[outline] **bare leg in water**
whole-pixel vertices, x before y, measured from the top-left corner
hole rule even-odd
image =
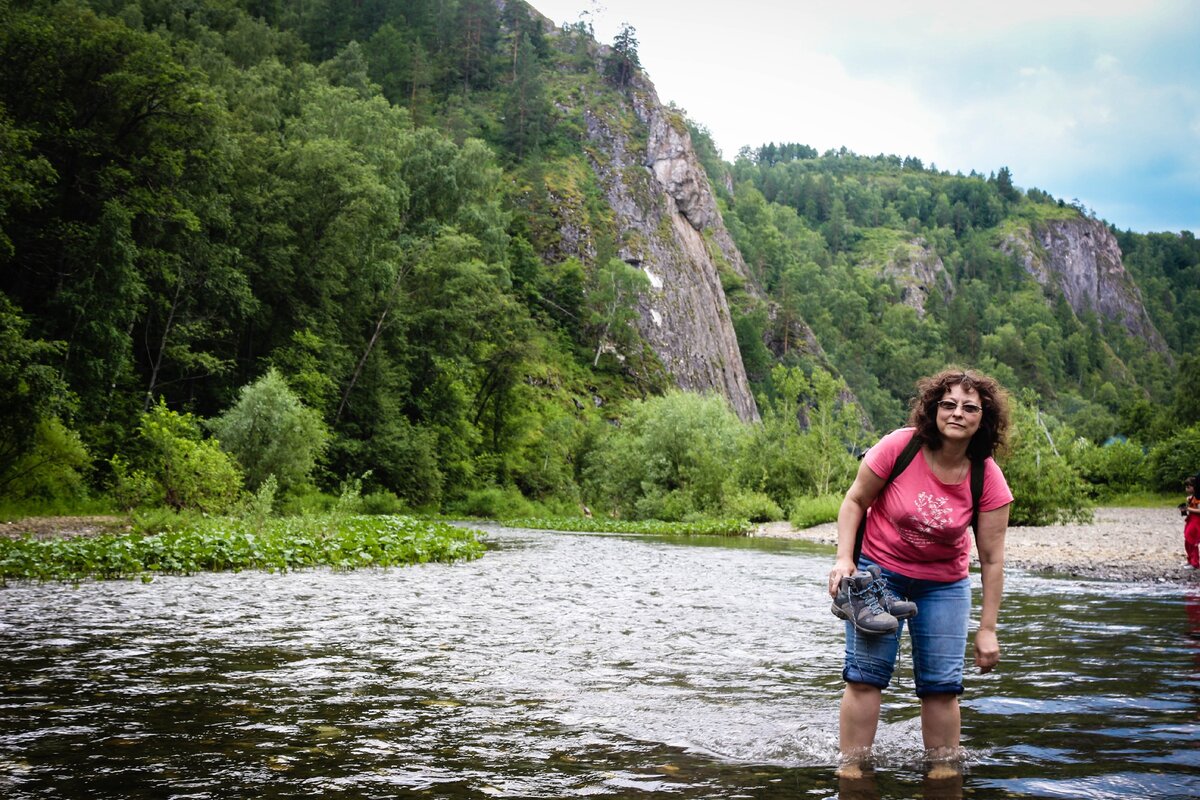
[[[862,777],[863,765],[867,760],[876,735],[880,714],[882,693],[880,689],[863,683],[848,682],[845,687],[840,709],[839,722],[839,739],[841,758],[838,775],[847,778]]]
[[[951,694],[937,694],[923,698],[921,704],[921,718],[923,739],[930,765],[928,777],[934,780],[943,780],[961,776],[961,755],[960,746],[961,716],[958,696]]]

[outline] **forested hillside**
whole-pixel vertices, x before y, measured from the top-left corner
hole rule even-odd
[[[1173,489],[1200,439],[1185,429],[1200,419],[1193,387],[1200,378],[1200,248],[1191,234],[1112,232],[1158,340],[1132,335],[1120,321],[1073,308],[1053,280],[1036,280],[1054,255],[1037,238],[1056,223],[1090,224],[1086,212],[996,174],[948,175],[911,158],[816,152],[803,145],[766,145],[723,162],[698,120],[689,129],[749,275],[721,272],[762,424],[742,424],[718,398],[672,393],[673,374],[639,333],[638,298],[652,280],[637,265],[598,177],[612,163],[588,138],[598,118],[631,143],[648,138],[630,104],[639,70],[636,31],[627,27],[610,48],[595,43],[586,19],[557,29],[525,3],[464,0],[353,3],[152,0],[0,3],[0,493],[16,503],[104,496],[125,507],[155,503],[218,510],[274,480],[290,502],[358,480],[379,506],[490,513],[532,500],[564,513],[586,502],[616,515],[676,519],[699,513],[765,518],[795,511],[800,498],[836,492],[854,467],[851,451],[900,420],[915,377],[954,360],[993,372],[1022,397],[1028,464],[1063,463],[1063,493],[1083,484]],[[1133,438],[1116,467],[1102,442],[1118,434]]]
[[[1193,352],[1200,339],[1196,316],[1182,311],[1200,303],[1200,247],[1191,233],[1143,235],[1104,230],[1086,211],[1035,189],[1016,188],[1007,167],[987,176],[947,174],[912,157],[862,157],[844,150],[822,154],[802,144],[769,145],[742,151],[733,165],[708,161],[709,170],[727,178],[729,188],[722,190],[726,221],[757,278],[778,304],[777,326],[804,319],[878,424],[897,420],[913,374],[923,374],[948,361],[975,364],[1001,378],[1006,385],[1034,390],[1044,405],[1062,415],[1088,438],[1099,442],[1115,434],[1141,432],[1144,404],[1171,405],[1180,357]],[[1022,259],[1023,251],[1044,249],[1035,234],[1057,228],[1079,229],[1086,237],[1112,236],[1130,256],[1125,260],[1133,285],[1107,287],[1112,293],[1130,292],[1124,300],[1150,312],[1143,325],[1103,313],[1106,297],[1091,308],[1075,308],[1055,282],[1042,280]],[[761,312],[751,339],[764,338]],[[756,314],[757,304],[743,300],[744,314]],[[764,360],[755,360],[760,380]]]

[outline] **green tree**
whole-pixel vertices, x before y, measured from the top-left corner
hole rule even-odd
[[[55,416],[38,420],[34,434],[32,445],[0,479],[0,495],[11,498],[49,502],[87,497],[88,489],[86,480],[91,466],[91,456],[78,433],[68,428]]]
[[[638,41],[635,27],[626,22],[622,24],[614,39],[612,49],[605,61],[605,71],[608,76],[618,87],[623,89],[629,85],[637,71],[641,68],[638,52]]]
[[[740,485],[754,491],[763,492],[781,506],[790,506],[793,496],[811,492],[814,482],[811,466],[801,444],[800,403],[808,382],[801,369],[776,365],[771,374],[771,395],[759,396],[758,403],[762,416],[761,424],[752,428],[747,436],[745,450],[738,461]]]
[[[62,348],[61,344],[28,338],[29,323],[5,295],[0,292],[0,493],[22,473],[21,462],[37,442],[38,425],[69,411],[71,398],[67,387],[51,364],[59,359]]]
[[[199,419],[193,415],[174,412],[161,401],[143,415],[137,429],[136,453],[132,473],[125,459],[118,454],[110,462],[115,479],[114,495],[127,507],[165,505],[177,510],[193,510],[209,513],[223,513],[231,509],[241,496],[242,475],[237,466],[214,439],[203,439]]]
[[[588,504],[627,518],[653,518],[676,521],[690,515],[720,513],[728,490],[735,488],[730,480],[730,467],[742,450],[746,429],[721,397],[674,391],[662,396],[632,403],[620,427],[612,431],[598,445],[585,468]]]
[[[861,412],[855,404],[847,400],[848,387],[823,369],[816,368],[806,386],[802,387],[808,403],[805,413],[808,425],[801,442],[802,453],[807,455],[813,479],[813,490],[817,496],[826,496],[848,486],[856,468],[852,452],[859,449],[862,444]]]
[[[1183,355],[1179,362],[1174,387],[1174,399],[1171,410],[1173,418],[1183,423],[1188,424],[1200,421],[1200,393],[1195,388],[1200,385],[1200,355],[1194,354]]]
[[[488,88],[493,76],[493,56],[498,39],[497,11],[496,4],[490,0],[458,0],[455,29],[456,35],[452,45],[456,68],[463,92],[468,93],[474,89]]]
[[[1014,525],[1047,525],[1059,522],[1090,521],[1092,514],[1087,487],[1075,466],[1059,451],[1052,424],[1035,404],[1035,396],[1030,395],[1012,404],[1012,421],[1007,454],[1000,460],[1005,476],[1015,498],[1010,514],[1010,523]]]
[[[547,98],[536,51],[531,43],[522,34],[518,39],[514,60],[512,79],[508,88],[504,109],[505,144],[512,150],[518,160],[524,159],[527,155],[538,150],[550,128],[551,107]]]
[[[317,412],[304,406],[277,370],[270,369],[261,378],[242,388],[237,401],[219,417],[209,422],[209,427],[216,435],[223,449],[234,457],[242,468],[248,490],[256,492],[270,476],[274,476],[281,493],[293,492],[309,483],[313,471],[327,446],[331,434]]]
[[[1020,198],[1020,193],[1013,184],[1011,172],[1007,166],[1002,166],[998,172],[995,179],[996,188],[1001,197],[1008,202],[1017,202]]]
[[[602,354],[607,350],[620,354],[627,354],[639,339],[634,323],[638,317],[636,303],[638,295],[649,287],[649,280],[645,273],[616,258],[612,258],[596,272],[587,297],[590,324],[596,344],[592,367],[598,366]]]
[[[339,51],[337,55],[320,66],[320,72],[331,85],[349,88],[366,100],[380,91],[380,87],[375,84],[371,80],[367,54],[363,46],[355,41],[351,41]]]
[[[33,150],[33,132],[16,126],[4,105],[0,102],[0,265],[13,255],[13,243],[6,231],[10,212],[27,211],[39,208],[43,204],[47,188],[52,185],[55,175],[53,167],[45,156]]]
[[[1107,498],[1120,493],[1135,491],[1145,486],[1147,482],[1147,458],[1141,447],[1129,441],[1117,441],[1100,447],[1085,440],[1080,440],[1073,446],[1068,458],[1079,468],[1081,475],[1099,498]]]
[[[1153,488],[1158,491],[1176,492],[1180,491],[1184,480],[1189,476],[1195,475],[1200,464],[1200,422],[1180,429],[1154,446],[1147,455],[1147,464]]]
[[[216,340],[228,330],[209,316],[225,303],[222,280],[229,278],[232,252],[219,241],[228,233],[221,183],[229,174],[229,150],[219,97],[206,85],[203,73],[184,64],[163,34],[142,32],[76,3],[14,10],[0,29],[0,99],[34,155],[29,169],[45,180],[31,200],[9,205],[4,229],[16,258],[0,272],[0,286],[37,322],[40,337],[64,342],[59,372],[80,396],[79,414],[84,423],[95,426],[127,424],[147,388],[154,394],[169,373],[172,391],[199,391],[193,381],[227,364]],[[135,335],[145,346],[133,347]]]

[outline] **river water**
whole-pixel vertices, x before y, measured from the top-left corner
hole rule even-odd
[[[0,591],[0,795],[13,798],[301,798],[675,797],[680,798],[1195,798],[1200,792],[1200,590],[1059,580],[1010,572],[1002,617],[1003,662],[992,675],[968,674],[962,719],[968,759],[961,781],[925,782],[911,671],[903,670],[886,697],[873,777],[841,785],[834,776],[842,635],[824,590],[831,552],[819,546],[783,540],[679,539],[556,533],[488,527],[490,551],[477,562],[355,572],[237,573],[158,578],[152,583],[17,584]]]

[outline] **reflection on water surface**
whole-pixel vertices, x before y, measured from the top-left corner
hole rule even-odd
[[[18,585],[0,591],[0,788],[9,797],[603,797],[758,798],[793,797],[1196,797],[1200,722],[1200,596],[1174,587],[1127,587],[1010,575],[1003,618],[1004,663],[996,674],[970,677],[964,701],[964,739],[971,755],[963,782],[923,782],[918,720],[908,673],[887,696],[874,779],[840,785],[834,777],[842,631],[823,591],[830,554],[814,546],[763,540],[673,540],[491,529],[492,549],[478,562],[380,571],[222,574],[160,579],[151,584]]]

